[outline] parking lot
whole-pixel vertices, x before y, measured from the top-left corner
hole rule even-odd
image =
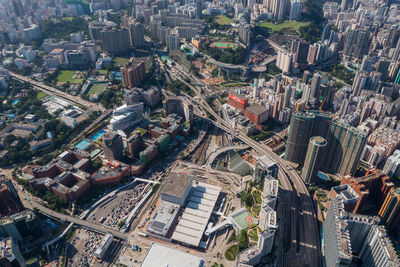
[[[86,230],[82,228],[77,228],[72,238],[67,247],[66,255],[68,255],[67,266],[92,266],[95,264],[93,263],[94,257],[94,252],[99,245],[103,237],[102,235]]]
[[[105,202],[93,211],[89,216],[87,220],[102,224],[105,226],[119,230],[123,222],[140,199],[142,195],[145,184],[141,183],[129,187],[123,190],[110,200]]]

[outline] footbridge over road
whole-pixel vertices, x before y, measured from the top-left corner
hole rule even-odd
[[[211,154],[210,153],[206,160],[206,166],[208,166],[210,167],[211,165],[218,156],[223,153],[227,152],[231,150],[243,150],[249,148],[249,146],[247,145],[236,145],[232,146],[226,146],[215,149]]]

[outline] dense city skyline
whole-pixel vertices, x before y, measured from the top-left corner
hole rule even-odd
[[[180,266],[235,267],[256,266],[342,266],[389,267],[400,266],[400,134],[400,4],[394,1],[376,0],[352,0],[330,1],[307,0],[0,0],[0,266]]]

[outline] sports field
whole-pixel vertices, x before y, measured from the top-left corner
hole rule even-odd
[[[121,66],[129,62],[129,58],[120,57],[116,57],[115,59],[114,57],[114,62],[117,66]]]
[[[74,147],[84,151],[90,146],[91,142],[87,140],[83,139],[81,140],[77,143],[74,146]]]
[[[88,91],[89,96],[91,94],[99,94],[103,92],[106,88],[108,84],[109,83],[94,83],[90,88],[89,93]]]
[[[218,15],[216,19],[215,20],[218,24],[223,25],[228,25],[234,22],[233,21],[231,18],[230,18],[224,15]]]
[[[242,229],[246,229],[252,223],[252,219],[247,210],[244,210],[244,211],[240,213],[235,215],[233,218],[239,225]]]
[[[260,23],[262,24],[257,25],[258,27],[262,27],[271,29],[271,31],[276,32],[278,32],[282,30],[282,29],[289,28],[298,31],[300,27],[305,26],[309,24],[308,22],[287,21],[286,21],[280,24],[276,24],[267,22]]]
[[[224,49],[227,48],[234,48],[237,46],[233,43],[225,42],[214,42],[210,44],[210,47],[215,47]]]
[[[57,82],[61,83],[65,83],[68,82],[71,84],[83,84],[84,78],[83,80],[83,75],[78,71],[68,70],[65,70],[61,71],[57,78]]]

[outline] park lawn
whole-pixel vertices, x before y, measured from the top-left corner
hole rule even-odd
[[[233,19],[230,18],[224,15],[218,15],[215,21],[219,24],[222,25],[231,25],[229,24],[233,23]]]
[[[307,22],[289,21],[286,21],[280,24],[275,24],[267,22],[264,22],[258,25],[260,27],[268,28],[272,30],[270,31],[277,32],[278,32],[285,28],[290,28],[295,30],[298,31],[300,27],[310,24]]]
[[[103,92],[107,86],[106,84],[102,83],[96,83],[98,84],[93,84],[90,89],[88,93],[89,95],[94,94],[99,94]]]
[[[39,91],[41,92],[38,92],[37,97],[37,99],[40,99],[46,96],[47,96],[47,94],[43,92]]]
[[[99,74],[103,75],[107,75],[107,70],[102,70],[102,69],[98,71],[99,73]]]
[[[62,18],[63,20],[68,21],[72,21],[73,17],[66,17]]]
[[[115,64],[119,66],[123,66],[122,65],[129,62],[129,58],[117,57],[114,59]]]
[[[84,79],[74,79],[72,78],[75,72],[76,71],[68,70],[64,70],[62,71],[61,71],[57,78],[57,82],[60,83],[64,83],[68,82],[71,84],[83,84]]]

